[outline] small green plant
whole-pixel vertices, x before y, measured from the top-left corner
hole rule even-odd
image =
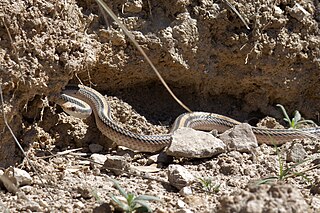
[[[159,198],[154,196],[142,195],[136,196],[135,194],[131,193],[126,193],[122,187],[121,187],[117,181],[113,180],[114,185],[125,199],[125,201],[122,201],[112,194],[109,194],[110,198],[125,212],[127,213],[138,212],[152,212],[151,208],[150,207],[146,201],[150,201],[154,200],[157,201],[161,200]]]
[[[310,120],[306,120],[302,119],[300,112],[296,110],[294,113],[294,116],[291,120],[289,117],[287,113],[285,108],[280,104],[275,105],[279,107],[280,107],[284,115],[284,120],[289,124],[290,128],[296,129],[303,124],[311,124],[317,126],[314,121]]]
[[[94,191],[94,189],[91,193],[93,197],[94,197],[96,201],[100,203],[101,201],[101,199],[97,192],[98,191]]]
[[[260,179],[262,180],[257,181],[257,185],[259,185],[269,183],[277,180],[282,181],[286,179],[291,177],[295,177],[299,176],[303,178],[308,182],[310,182],[310,181],[305,174],[308,170],[309,171],[319,167],[318,166],[312,167],[305,170],[304,171],[296,172],[293,171],[297,166],[308,161],[308,159],[303,161],[298,162],[291,166],[287,166],[282,158],[280,154],[277,146],[275,146],[276,150],[276,153],[278,157],[279,167],[279,171],[277,176],[271,176],[266,178]]]
[[[199,181],[201,185],[201,187],[205,192],[210,193],[215,193],[219,192],[220,188],[220,186],[221,184],[214,185],[211,178],[198,178]]]

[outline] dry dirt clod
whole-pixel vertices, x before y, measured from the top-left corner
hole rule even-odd
[[[19,187],[20,186],[28,185],[32,184],[33,180],[29,173],[26,171],[18,168],[14,168],[14,176],[17,181]]]
[[[195,181],[196,181],[196,179],[187,169],[180,165],[176,165],[172,164],[168,166],[168,179],[171,185],[172,185],[178,189],[182,189],[182,188],[191,184]]]
[[[241,152],[251,152],[254,148],[258,147],[258,143],[256,138],[252,130],[250,125],[245,123],[243,124],[237,125],[231,129],[230,129],[226,131],[220,135],[220,139],[225,143],[227,144],[229,150],[235,150]]]
[[[104,162],[104,166],[102,166],[106,169],[113,171],[115,175],[119,175],[125,172],[127,172],[131,170],[131,167],[129,163],[130,158],[123,156],[117,156],[107,155],[106,157],[106,161]]]
[[[299,212],[310,211],[308,206],[301,193],[297,189],[290,185],[280,184],[281,185],[264,186],[260,187],[253,193],[242,190],[235,192],[228,196],[219,197],[220,203],[218,207],[218,211],[229,213],[234,212],[241,212],[241,211],[254,213],[259,212],[264,212],[271,211],[276,208],[282,212],[291,212],[289,213]]]
[[[106,162],[107,157],[106,155],[98,154],[92,154],[90,157],[93,161],[100,164],[104,164],[105,160]]]
[[[175,213],[194,213],[192,210],[188,209],[182,209],[175,211]]]
[[[147,163],[150,164],[155,163],[168,165],[169,164],[173,161],[173,157],[168,155],[167,153],[163,152],[161,152],[161,153],[149,156],[148,159]]]
[[[284,129],[284,127],[274,118],[268,116],[266,117],[261,120],[260,121],[257,125],[257,127],[265,128],[276,129]]]
[[[171,156],[177,157],[196,158],[207,158],[215,156],[225,151],[227,146],[219,139],[215,137],[209,133],[204,132],[195,130],[190,128],[182,127],[175,131],[172,137],[172,141],[169,147],[167,148],[166,153]]]
[[[185,197],[188,196],[192,195],[193,193],[192,188],[190,186],[186,186],[184,187],[181,189],[180,189],[179,193],[180,195]]]
[[[298,143],[293,143],[289,149],[287,153],[286,159],[288,162],[292,162],[296,163],[300,162],[304,160],[307,154],[307,153],[304,148],[302,144]]]

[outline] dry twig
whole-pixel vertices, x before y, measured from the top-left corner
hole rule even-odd
[[[18,140],[13,131],[8,123],[6,116],[5,110],[4,107],[4,102],[2,90],[2,84],[0,81],[0,98],[2,109],[3,119],[5,124],[13,138],[18,147],[25,157],[27,161],[33,170],[39,178],[46,191],[47,191],[51,199],[53,200],[53,197],[43,181],[40,177],[38,170],[36,170],[31,161],[23,149],[21,145]]]
[[[227,0],[223,0],[224,3],[235,13],[236,13],[236,14],[244,24],[249,31],[250,29],[250,28],[245,20],[233,5]]]
[[[134,38],[133,34],[126,28],[126,26],[121,23],[121,22],[109,7],[101,0],[96,0],[96,1],[110,16],[119,26],[124,32],[131,41],[136,47],[146,60],[152,68],[161,82],[170,94],[175,100],[181,106],[186,110],[189,112],[193,112],[183,103],[178,99],[169,87],[158,71],[149,58],[141,47]]]

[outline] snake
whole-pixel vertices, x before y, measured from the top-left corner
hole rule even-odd
[[[59,95],[57,102],[65,112],[72,116],[80,118],[87,118],[93,112],[97,128],[106,136],[117,144],[117,145],[126,147],[130,149],[142,152],[157,152],[170,145],[175,131],[181,127],[189,127],[198,130],[210,131],[215,129],[220,133],[221,133],[242,123],[238,121],[223,115],[207,112],[192,112],[184,113],[176,118],[169,132],[165,134],[161,134],[147,135],[135,133],[124,128],[111,118],[111,106],[102,94],[90,87],[81,84],[77,85],[66,86],[64,90]],[[270,129],[251,126],[253,132],[259,144],[280,145],[295,139],[303,139],[312,136],[316,137],[320,135],[320,127],[312,127],[300,129]]]

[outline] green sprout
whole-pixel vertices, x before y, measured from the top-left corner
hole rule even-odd
[[[280,104],[275,105],[279,107],[280,107],[284,115],[284,120],[289,124],[290,128],[296,129],[299,128],[300,125],[305,124],[311,124],[317,126],[314,121],[310,120],[304,120],[301,116],[300,112],[297,109],[294,113],[294,116],[291,120],[289,117],[287,113],[285,108]]]
[[[220,186],[221,184],[214,185],[211,178],[198,178],[199,181],[203,190],[208,193],[218,193],[220,189]]]
[[[285,164],[285,162],[281,157],[277,146],[275,146],[276,150],[276,153],[278,157],[279,167],[279,171],[277,175],[278,176],[272,176],[265,178],[262,179],[257,182],[257,185],[265,184],[271,182],[275,181],[277,180],[282,181],[291,177],[297,177],[299,176],[306,180],[306,181],[310,183],[310,179],[308,178],[307,177],[305,173],[308,171],[318,168],[318,165],[311,167],[303,171],[297,172],[292,171],[299,165],[308,161],[308,159],[306,160],[301,161],[291,166],[287,166],[287,164]]]
[[[138,212],[152,212],[151,208],[146,201],[150,201],[154,200],[157,201],[161,200],[159,198],[154,196],[142,195],[136,196],[135,194],[131,193],[126,193],[122,187],[121,187],[117,181],[113,180],[112,181],[115,186],[123,197],[124,197],[126,201],[122,201],[112,194],[109,194],[110,197],[123,211],[127,213]]]

